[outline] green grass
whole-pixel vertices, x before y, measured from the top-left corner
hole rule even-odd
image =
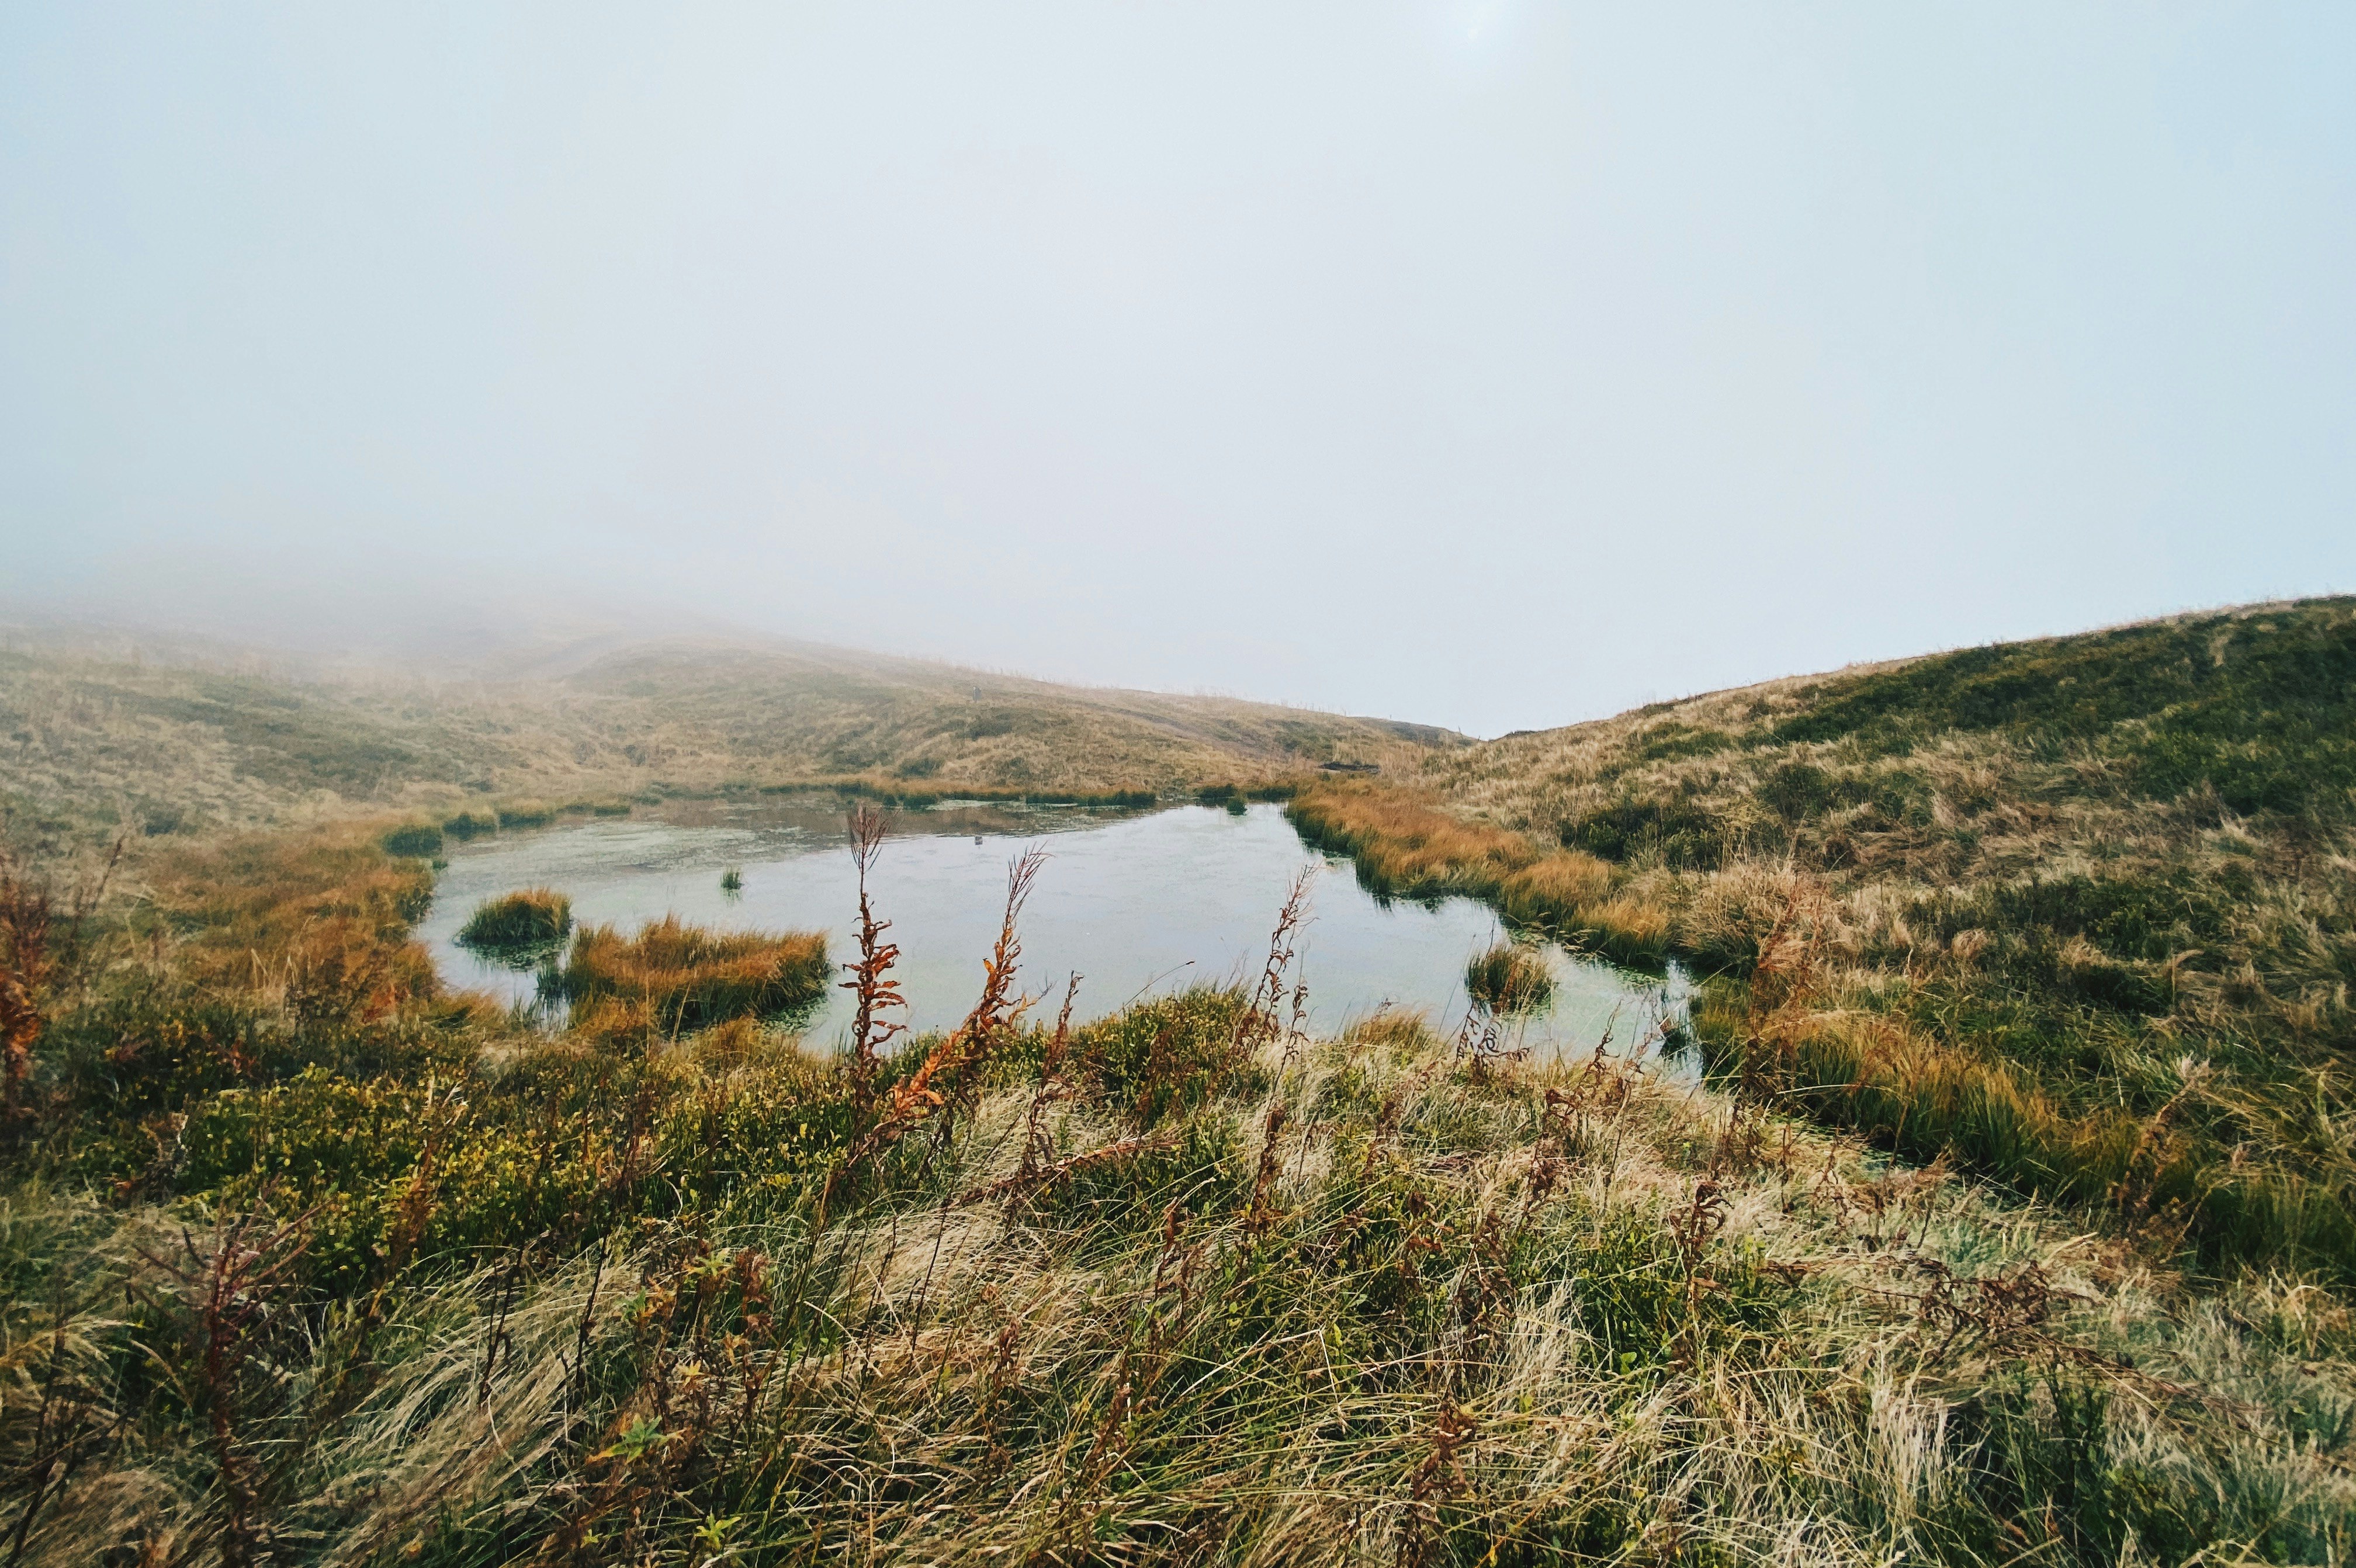
[[[92,1551],[462,1566],[557,1561],[1327,1563],[1780,1563],[1798,1539],[1826,1564],[2046,1563],[2343,1561],[2356,1534],[2356,1324],[2331,1296],[2275,1275],[2190,1294],[2088,1242],[2067,1216],[1999,1203],[1946,1172],[1896,1169],[1853,1142],[1603,1060],[1533,1069],[1460,1060],[1418,1019],[1387,1013],[1334,1039],[1291,1040],[1233,990],[1158,997],[1070,1032],[1009,1026],[905,1106],[905,1136],[871,1136],[926,1042],[885,1057],[868,1101],[836,1063],[743,1015],[655,1038],[583,1025],[552,1037],[424,987],[394,993],[415,882],[368,837],[254,842],[194,859],[53,994],[29,1121],[5,1149],[9,1370],[32,1394],[0,1406],[0,1471],[29,1565],[90,1561]],[[333,929],[341,960],[291,988],[283,977]]]
[[[1691,1026],[1714,1080],[1694,1089],[1615,1063],[1461,1060],[1424,1020],[1387,1011],[1333,1038],[1295,1039],[1234,990],[1192,990],[1056,1033],[1038,1020],[899,1044],[865,1080],[797,1038],[762,987],[816,997],[830,976],[816,938],[597,933],[562,1029],[442,990],[410,932],[433,895],[425,860],[387,849],[395,827],[541,801],[605,802],[826,775],[886,792],[894,758],[947,758],[921,788],[961,793],[958,768],[1044,755],[1055,723],[997,693],[953,737],[906,749],[920,706],[899,710],[858,760],[762,772],[744,757],[576,782],[566,746],[447,767],[447,795],[403,792],[403,763],[343,775],[391,792],[366,822],[229,840],[217,828],[284,798],[246,773],[189,784],[189,827],[139,839],[153,798],[123,791],[132,859],[68,965],[26,966],[24,923],[0,931],[0,978],[16,977],[38,1019],[16,1116],[0,1129],[0,1528],[22,1562],[659,1563],[2085,1563],[2345,1561],[2356,1539],[2356,1344],[2346,1080],[2356,906],[2331,660],[2348,609],[2326,603],[2179,623],[1714,696],[1302,789],[1288,809],[1387,896],[1480,895],[1523,924],[1603,952],[1678,955],[1705,973]],[[31,745],[0,760],[17,800],[71,800],[37,769],[98,756],[134,780],[196,719],[81,721],[41,687]],[[355,710],[287,692],[286,729],[258,720],[239,744],[330,745]],[[1259,775],[1226,764],[1153,787],[1241,803]],[[42,805],[15,822],[64,845],[100,818]],[[722,688],[649,669],[649,705]],[[49,868],[60,910],[84,871]]]
[[[434,823],[409,823],[390,830],[381,837],[380,843],[387,852],[396,856],[430,859],[440,854],[444,845],[444,830]]]
[[[1291,808],[1308,837],[1350,850],[1375,885],[1485,897],[1511,914],[1622,956],[1668,954],[1722,979],[1712,1060],[1733,1078],[1919,1159],[1946,1154],[2023,1193],[2072,1200],[2222,1277],[2244,1263],[2276,1264],[2356,1282],[2356,1156],[2329,1129],[2356,1112],[2356,603],[2318,600],[1944,655],[1873,669],[1724,692],[1433,758],[1403,789],[1320,784]]]
[[[1498,943],[1469,962],[1464,977],[1468,994],[1483,1008],[1501,1017],[1541,1010],[1551,1002],[1555,988],[1552,975],[1542,956],[1528,946],[1508,941]]]
[[[571,932],[573,924],[570,901],[565,895],[547,888],[534,888],[503,895],[477,905],[456,939],[465,944],[485,947],[551,946]]]

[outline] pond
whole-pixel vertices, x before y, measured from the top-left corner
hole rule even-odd
[[[896,815],[869,884],[878,916],[890,921],[913,1029],[952,1028],[973,1004],[1002,911],[1009,860],[1034,843],[1049,855],[1020,923],[1022,987],[1054,1002],[1071,971],[1083,976],[1076,1019],[1103,1015],[1141,997],[1196,984],[1256,980],[1266,957],[1270,929],[1294,875],[1311,869],[1308,923],[1296,944],[1312,1029],[1327,1034],[1383,1007],[1425,1010],[1440,1029],[1453,1029],[1466,1013],[1465,965],[1504,934],[1495,913],[1472,900],[1382,901],[1359,886],[1347,861],[1306,848],[1274,805],[1237,811],[1192,805],[1141,811],[948,804]],[[612,924],[627,933],[667,912],[714,928],[825,931],[836,963],[855,953],[856,884],[838,802],[803,797],[751,805],[674,802],[649,814],[519,831],[451,847],[433,907],[418,930],[446,982],[532,1006],[537,976],[457,944],[455,935],[479,901],[520,888],[545,885],[570,895],[576,923]],[[1539,950],[1556,983],[1551,1005],[1505,1024],[1503,1044],[1541,1055],[1590,1052],[1609,1031],[1615,1054],[1644,1048],[1687,1003],[1683,975],[1647,976],[1545,944]],[[833,990],[804,1030],[814,1044],[838,1044],[850,1022],[848,993]],[[723,889],[729,870],[741,874],[741,889]]]

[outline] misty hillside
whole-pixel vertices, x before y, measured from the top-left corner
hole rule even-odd
[[[2344,820],[2356,783],[2356,600],[2252,606],[2066,636],[1979,647],[1658,703],[1605,720],[1510,737],[1433,761],[1426,775],[1462,807],[1620,859],[1651,853],[1675,864],[1710,866],[1743,844],[1797,850],[1829,869],[1904,864],[1960,873],[2026,862],[2041,838],[2060,804],[2129,811],[2141,827],[2155,805],[2212,822],[2226,814],[2281,833],[2312,811]],[[1925,773],[1967,764],[1998,778],[1942,790]]]
[[[462,797],[705,789],[847,777],[1002,790],[1158,789],[1266,779],[1333,762],[1400,766],[1462,740],[1443,730],[1220,699],[1070,687],[807,645],[750,642],[580,643],[509,660],[494,677],[320,672],[299,657],[180,643],[161,661],[112,639],[14,639],[0,661],[0,795],[37,816],[107,800],[150,832],[273,821],[294,813]]]
[[[1912,1158],[1954,1157],[2026,1193],[2094,1204],[2196,1247],[2204,1265],[2287,1264],[2356,1282],[2356,1153],[2341,1132],[2356,1105],[2356,601],[2338,599],[2257,606],[1946,654],[1663,703],[1598,723],[1512,737],[1427,760],[1415,791],[1326,785],[1294,805],[1305,830],[1359,855],[1365,874],[1405,891],[1480,892],[1521,917],[1610,952],[1680,959],[1707,978],[1695,1029],[1715,1066],[1782,1105],[1859,1128]]]

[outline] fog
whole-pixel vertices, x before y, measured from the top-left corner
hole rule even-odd
[[[0,602],[262,640],[402,647],[513,625],[778,634],[1090,682],[1215,690],[1500,732],[1797,670],[2356,582],[2356,8],[1964,6],[1102,5],[130,7],[16,4],[0,28]]]

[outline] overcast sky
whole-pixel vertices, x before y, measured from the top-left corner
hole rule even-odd
[[[438,598],[741,626],[1071,678],[1291,700],[1500,732],[1799,670],[2255,598],[2356,588],[2356,5],[1185,5],[123,6],[14,2],[0,20],[0,597],[352,636]]]

